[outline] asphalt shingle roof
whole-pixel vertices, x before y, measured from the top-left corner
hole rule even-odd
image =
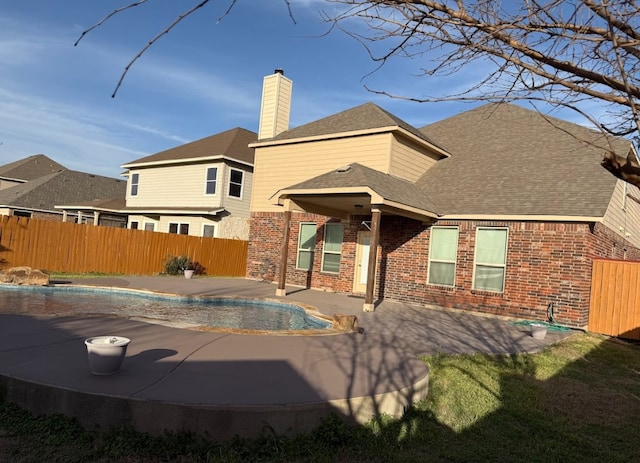
[[[617,181],[601,164],[606,149],[610,146],[624,158],[631,146],[628,140],[608,137],[590,129],[511,104],[502,103],[485,105],[422,128],[423,132],[450,153],[451,157],[439,161],[415,183],[435,202],[442,214],[513,215],[548,215],[602,217],[605,213]]]
[[[0,191],[0,204],[29,209],[54,210],[54,205],[65,205],[98,199],[115,198],[124,198],[126,193],[126,181],[77,171],[65,170],[41,177],[23,184],[17,185]]]
[[[8,178],[24,180],[28,181],[67,169],[65,167],[42,154],[37,154],[0,166],[0,176]]]
[[[437,213],[436,207],[427,194],[412,183],[407,181],[362,165],[358,163],[352,163],[346,168],[336,169],[291,186],[285,190],[310,190],[339,188],[366,187],[374,191],[387,200],[434,213]]]
[[[182,159],[204,158],[214,156],[227,156],[250,164],[254,164],[254,149],[248,147],[249,144],[256,141],[258,137],[256,133],[239,127],[188,143],[151,155],[127,163],[124,165],[132,165],[146,163],[181,160]]]
[[[386,127],[399,127],[427,142],[434,144],[426,135],[411,125],[399,118],[376,105],[370,102],[286,131],[271,139],[276,141],[303,138],[368,130]]]

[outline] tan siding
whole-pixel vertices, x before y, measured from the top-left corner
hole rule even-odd
[[[341,139],[317,141],[304,143],[257,148],[255,154],[255,163],[253,192],[251,204],[251,211],[280,211],[283,209],[273,205],[274,200],[269,198],[279,190],[350,163],[356,162],[381,171],[387,173],[390,157],[390,134],[377,134],[366,136],[345,138]]]
[[[640,189],[621,180],[618,180],[610,203],[605,214],[603,221],[604,225],[613,231],[629,241],[636,247],[640,247],[640,205],[625,195],[625,184],[626,186],[626,193],[640,199]],[[625,236],[628,232],[629,236]]]
[[[236,169],[237,167],[226,166],[224,176],[224,188],[222,192],[223,199],[222,205],[232,216],[244,218],[248,218],[250,215],[250,202],[252,191],[253,173],[242,169],[238,169],[244,172],[242,192],[242,197],[238,198],[227,196],[228,191],[231,168]]]
[[[23,184],[23,182],[16,182],[8,180],[0,180],[0,190],[1,190],[12,187],[14,186]]]
[[[133,207],[215,207],[220,205],[220,193],[223,186],[218,180],[216,196],[205,195],[205,189],[206,171],[208,167],[218,167],[218,178],[224,165],[220,163],[212,163],[210,164],[200,164],[178,165],[141,169],[131,169],[130,174],[139,173],[138,196],[130,196],[130,182],[133,175],[129,175],[127,194],[127,207]]]
[[[390,174],[403,179],[413,182],[417,181],[423,173],[436,163],[440,156],[402,137],[394,136],[391,151]]]
[[[288,129],[290,110],[292,86],[292,82],[280,74],[273,74],[264,78],[263,83],[263,90],[261,106],[261,114],[259,126],[259,139],[271,138],[280,133]]]

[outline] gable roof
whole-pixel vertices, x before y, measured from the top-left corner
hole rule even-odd
[[[257,139],[257,133],[238,127],[182,145],[148,156],[130,162],[120,167],[127,168],[148,165],[175,163],[190,160],[224,157],[236,160],[253,165],[254,161],[254,150],[247,145]]]
[[[65,167],[42,154],[37,154],[0,166],[0,177],[28,181],[67,169]]]
[[[596,131],[511,104],[499,103],[485,105],[433,124],[425,126],[421,130],[451,153],[451,157],[439,161],[415,183],[436,203],[444,215],[518,215],[600,217],[604,216],[618,180],[601,165],[605,150],[611,145],[617,151],[626,154],[631,146],[630,141],[605,136]]]
[[[55,211],[54,206],[58,204],[68,204],[105,198],[124,198],[126,193],[126,181],[118,179],[65,169],[30,181],[26,183],[14,186],[0,191],[0,205],[26,209]]]
[[[354,193],[357,189],[361,192],[369,191],[378,195],[380,201],[384,204],[392,204],[397,207],[405,206],[412,209],[423,211],[426,216],[437,216],[437,208],[426,193],[410,182],[379,171],[357,163],[352,163],[347,166],[330,171],[281,190],[277,195],[298,194],[335,194]]]
[[[290,140],[303,138],[318,137],[336,134],[342,134],[386,128],[395,127],[405,130],[423,141],[435,146],[438,146],[423,133],[403,120],[372,103],[368,102],[364,104],[283,132],[270,140],[275,141]],[[259,140],[263,142],[267,140]]]

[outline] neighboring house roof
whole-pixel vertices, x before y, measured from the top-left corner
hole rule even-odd
[[[283,132],[270,140],[276,141],[318,137],[334,134],[342,134],[394,127],[403,129],[418,138],[432,145],[437,146],[431,139],[417,129],[401,119],[381,108],[370,102]],[[269,140],[260,140],[261,143]]]
[[[126,193],[126,181],[82,172],[67,170],[65,170],[47,175],[0,191],[0,205],[5,205],[14,208],[20,208],[36,210],[55,210],[55,204],[69,204],[103,198],[124,198]]]
[[[440,160],[415,183],[433,200],[444,215],[471,215],[480,216],[511,215],[600,217],[604,216],[613,194],[617,179],[601,165],[605,151],[611,147],[625,158],[631,146],[630,141],[605,136],[599,132],[511,104],[500,103],[485,105],[422,128],[423,132],[451,154],[449,158]]]
[[[0,166],[0,177],[28,181],[67,169],[65,167],[42,154],[37,154]]]
[[[124,196],[123,197],[104,199],[98,199],[65,205],[55,205],[56,209],[81,210],[92,210],[112,212],[117,213],[121,213],[126,204],[126,200]]]
[[[425,192],[419,189],[415,184],[357,163],[352,163],[345,167],[328,172],[288,187],[278,192],[278,196],[286,196],[290,194],[345,194],[352,192],[370,190],[381,198],[372,201],[380,201],[384,203],[390,203],[400,206],[407,206],[413,209],[418,209],[426,212],[430,215],[437,215],[437,208]]]
[[[193,160],[223,157],[236,160],[253,165],[254,161],[254,150],[247,145],[257,140],[257,133],[239,127],[169,149],[161,152],[132,161],[122,166],[124,168],[136,167],[147,165],[175,163]]]

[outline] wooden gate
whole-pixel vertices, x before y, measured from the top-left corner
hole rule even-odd
[[[631,339],[640,340],[640,261],[627,261],[596,259],[593,263],[588,330],[597,333]]]

